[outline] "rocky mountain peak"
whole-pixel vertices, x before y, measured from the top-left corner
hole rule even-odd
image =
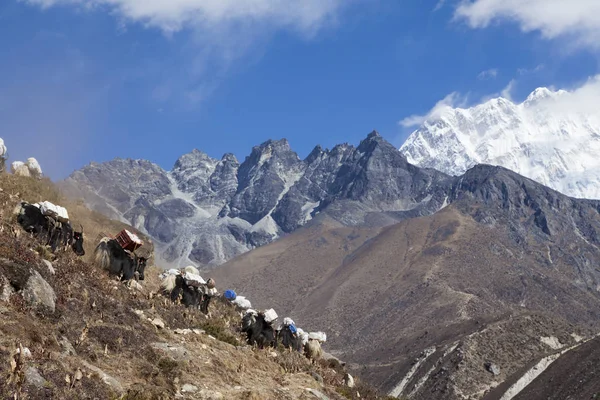
[[[205,153],[197,149],[193,149],[191,152],[183,155],[177,160],[174,166],[174,169],[206,168],[210,166],[214,166],[218,160],[212,158]]]
[[[239,164],[239,162],[236,157],[233,153],[226,153],[222,156],[221,161],[223,163],[228,163]]]
[[[568,195],[579,198],[600,199],[600,160],[596,155],[600,153],[600,123],[593,115],[582,113],[554,112],[555,102],[570,92],[538,88],[522,103],[517,104],[505,99],[492,99],[479,105],[464,109],[448,108],[441,117],[427,121],[410,135],[400,150],[410,163],[423,167],[434,168],[447,174],[459,176],[478,163],[502,166]]]

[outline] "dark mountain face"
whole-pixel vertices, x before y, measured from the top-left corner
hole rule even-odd
[[[356,372],[395,396],[432,400],[483,398],[485,394],[499,393],[498,399],[527,375],[530,368],[541,360],[573,345],[600,329],[600,223],[600,202],[572,199],[503,168],[481,165],[452,180],[434,174],[430,187],[438,186],[447,206],[432,214],[417,218],[409,218],[388,227],[341,227],[325,218],[278,241],[231,260],[212,273],[218,281],[248,297],[256,308],[274,307],[280,315],[289,316],[303,328],[328,327],[327,349],[356,368]],[[428,171],[418,170],[409,179],[424,174],[429,179]],[[497,367],[497,375],[488,370],[490,363]],[[422,179],[408,181],[417,188]]]
[[[451,183],[450,177],[436,171],[417,168],[407,163],[403,156],[377,133],[373,132],[356,147],[344,144],[329,150],[317,146],[306,159],[301,160],[285,140],[269,141],[253,148],[251,153],[240,165],[233,155],[227,154],[219,161],[197,150],[180,157],[169,172],[147,161],[117,160],[101,164],[91,164],[74,173],[60,185],[66,193],[84,199],[90,207],[129,222],[155,239],[165,265],[195,263],[205,267],[218,265],[250,249],[266,244],[308,223],[318,214],[328,215],[344,225],[363,225],[384,226],[411,216],[431,214],[442,206]]]

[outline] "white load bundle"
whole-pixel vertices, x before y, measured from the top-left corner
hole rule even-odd
[[[159,277],[161,280],[166,278],[167,276],[174,275],[180,275],[180,271],[176,269],[170,269],[166,271],[165,271],[159,275]]]
[[[0,157],[5,158],[7,154],[7,148],[2,138],[0,138]]]
[[[265,310],[263,314],[266,322],[271,323],[277,319],[278,317],[274,309],[267,309],[269,310]]]
[[[36,159],[32,157],[31,157],[29,158],[28,158],[25,164],[26,164],[32,177],[40,179],[42,176],[42,170],[40,165]]]
[[[184,273],[184,278],[186,282],[186,284],[190,286],[194,286],[198,287],[206,284],[206,281],[199,275],[191,273]]]
[[[28,167],[23,162],[19,161],[15,161],[11,163],[11,173],[15,175],[20,176],[30,177],[31,175]]]
[[[233,304],[235,304],[239,307],[243,309],[249,309],[253,306],[251,306],[251,302],[243,296],[237,296],[235,300],[234,299]]]
[[[299,338],[301,339],[302,343],[303,346],[307,344],[309,340],[309,334],[302,329],[301,328],[297,328],[297,333]]]
[[[326,342],[326,334],[323,332],[310,332],[309,335],[309,339],[314,340],[316,340],[320,342]]]
[[[62,222],[68,222],[69,218],[67,210],[63,207],[54,204],[48,201],[44,201],[39,203],[40,205],[40,209],[43,215],[50,216],[57,219]]]
[[[286,326],[294,325],[295,327],[295,324],[293,320],[291,318],[287,317],[283,319],[283,325]]]

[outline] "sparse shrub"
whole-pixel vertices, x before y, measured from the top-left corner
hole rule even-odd
[[[210,335],[223,342],[228,343],[234,346],[240,345],[237,338],[228,331],[227,328],[217,322],[210,320],[205,323],[200,325],[201,329],[205,330],[206,334]]]

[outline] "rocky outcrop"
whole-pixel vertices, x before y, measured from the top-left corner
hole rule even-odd
[[[51,312],[55,312],[56,295],[53,289],[43,278],[37,271],[33,271],[22,291],[22,295],[26,302],[37,308],[46,309]]]

